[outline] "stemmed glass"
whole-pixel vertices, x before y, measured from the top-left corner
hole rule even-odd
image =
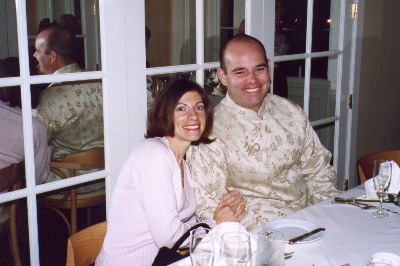
[[[385,196],[390,184],[392,172],[392,166],[390,161],[382,160],[375,160],[374,162],[373,175],[373,181],[375,189],[380,201],[380,205],[378,210],[374,212],[372,212],[372,215],[377,218],[386,218],[390,215],[388,213],[383,211],[382,208],[382,203],[383,199]]]
[[[198,228],[190,231],[190,254],[192,265],[197,266],[212,266],[214,258],[213,257],[214,253],[213,246],[213,238],[211,230],[206,228]]]
[[[220,258],[223,266],[239,266],[243,265],[243,266],[251,264],[251,254],[252,256],[251,247],[250,237],[248,234],[241,232],[229,232],[222,235],[221,239],[220,254]]]

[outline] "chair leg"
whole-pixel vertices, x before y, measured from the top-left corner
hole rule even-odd
[[[87,227],[91,226],[92,216],[92,209],[93,208],[89,207],[87,209],[87,214],[86,225]]]
[[[72,234],[75,234],[77,231],[77,193],[76,189],[71,189],[71,222]]]
[[[9,219],[10,225],[10,244],[13,256],[14,264],[17,266],[21,266],[22,264],[21,262],[19,249],[18,245],[17,232],[16,216],[17,207],[16,203],[15,203],[10,206],[10,221]]]

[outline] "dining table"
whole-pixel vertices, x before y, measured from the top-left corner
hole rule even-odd
[[[256,239],[259,232],[268,227],[269,223],[279,224],[279,221],[283,223],[289,219],[305,221],[313,224],[317,227],[321,227],[325,228],[322,237],[315,241],[295,244],[284,243],[286,253],[293,252],[292,256],[284,261],[286,266],[312,265],[317,266],[339,266],[343,265],[358,266],[364,266],[368,264],[370,256],[375,253],[382,252],[386,252],[400,255],[400,208],[393,203],[383,203],[384,208],[392,210],[388,218],[375,218],[371,214],[377,208],[363,209],[350,204],[337,203],[331,198],[307,207],[284,217],[279,218],[253,230],[249,231],[249,234]],[[359,185],[338,195],[338,197],[345,198],[364,198],[365,194],[365,190],[364,185]],[[191,265],[189,257],[172,265]],[[253,255],[251,266],[255,265],[257,250]],[[379,202],[367,202],[367,204],[379,206]]]

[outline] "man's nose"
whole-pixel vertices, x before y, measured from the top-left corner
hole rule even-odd
[[[248,82],[255,82],[257,79],[256,74],[253,72],[249,72],[247,79]]]

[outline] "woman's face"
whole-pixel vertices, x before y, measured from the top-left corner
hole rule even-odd
[[[204,131],[205,127],[206,119],[206,114],[204,104],[200,94],[196,91],[191,91],[184,94],[179,100],[174,112],[174,137],[173,137],[176,141],[189,142],[189,146],[191,142],[199,140]]]

